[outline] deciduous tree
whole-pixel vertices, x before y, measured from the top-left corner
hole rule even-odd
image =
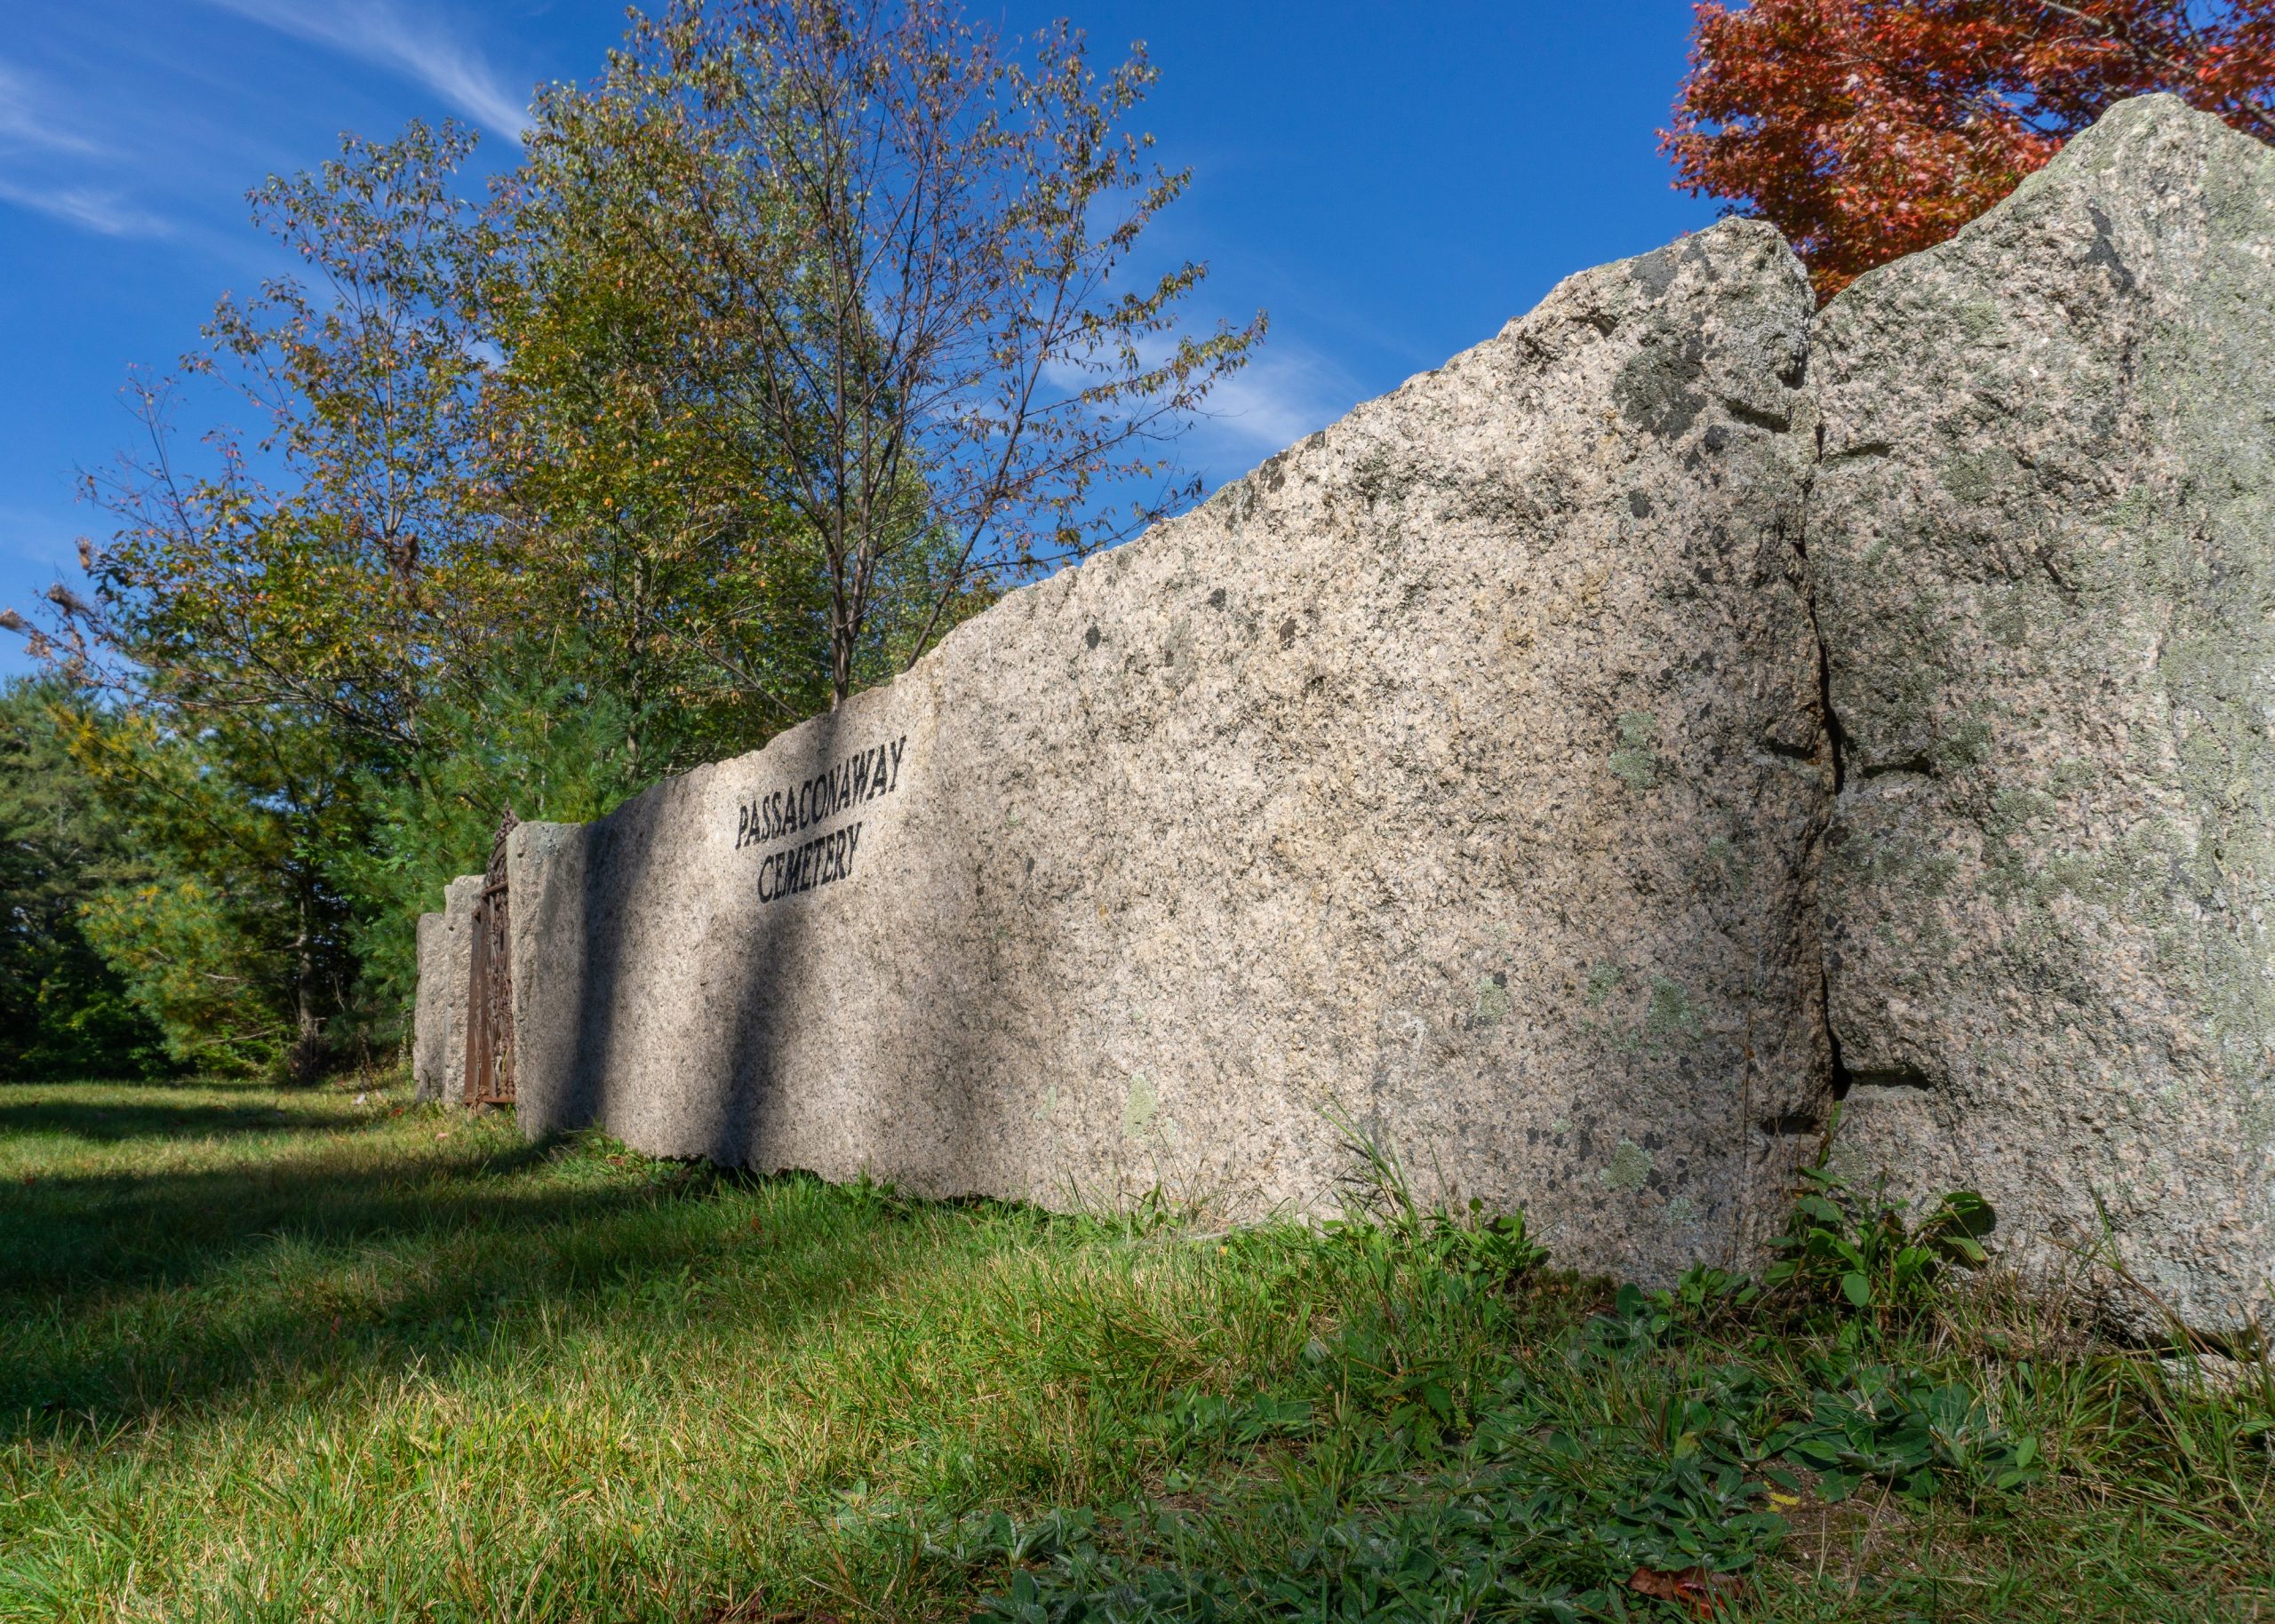
[[[821,581],[791,537],[794,521],[774,498],[769,468],[780,458],[747,398],[748,365],[693,288],[712,288],[722,270],[659,250],[681,234],[659,221],[684,204],[666,179],[683,159],[670,131],[642,126],[617,98],[557,88],[540,101],[541,133],[502,191],[510,229],[486,291],[490,331],[501,356],[488,398],[501,561],[511,573],[522,625],[576,629],[575,649],[637,731],[620,744],[635,778],[746,748],[827,705],[827,636]]]
[[[413,915],[441,877],[481,862],[500,812],[585,818],[667,772],[745,748],[898,670],[1002,585],[1088,550],[1193,493],[1166,442],[1262,334],[1262,322],[1192,337],[1179,321],[1201,267],[1136,274],[1138,238],[1185,187],[1127,126],[1153,75],[1142,54],[1101,74],[1064,23],[1016,51],[943,0],[680,0],[634,30],[597,83],[548,91],[523,161],[481,197],[463,195],[471,133],[414,124],[395,141],[346,140],[339,160],[255,192],[255,219],[301,259],[303,272],[221,302],[180,393],[160,382],[130,386],[143,442],[87,490],[116,527],[83,552],[89,589],[56,585],[44,626],[0,614],[101,705],[84,709],[71,749],[133,825],[150,874],[101,894],[85,926],[182,1057],[283,1055],[307,1075],[358,975],[399,999]],[[182,441],[175,423],[220,385],[253,421]]]
[[[269,278],[251,299],[224,298],[185,369],[191,383],[218,386],[253,415],[249,434],[219,419],[200,438],[208,455],[193,466],[173,431],[177,394],[171,383],[137,378],[126,393],[142,430],[140,443],[87,482],[89,496],[117,522],[88,559],[96,603],[62,617],[80,674],[119,680],[140,698],[201,712],[275,705],[355,736],[366,750],[411,747],[419,697],[481,624],[466,601],[470,572],[486,561],[485,446],[478,420],[487,366],[479,323],[480,283],[497,240],[483,209],[459,197],[452,179],[474,147],[469,131],[414,124],[391,143],[346,139],[341,156],[314,173],[269,180],[252,194],[255,219],[302,261],[309,275]]]
[[[785,513],[826,594],[830,692],[841,701],[856,685],[881,605],[897,591],[927,598],[898,653],[914,659],[971,595],[1082,553],[1192,495],[1164,443],[1262,336],[1264,320],[1195,337],[1181,330],[1182,306],[1206,273],[1197,263],[1139,275],[1131,259],[1143,232],[1188,182],[1150,160],[1151,138],[1128,127],[1155,74],[1139,47],[1118,68],[1094,69],[1082,36],[1062,21],[1021,46],[966,20],[954,0],[675,0],[658,20],[640,20],[601,84],[544,109],[553,131],[603,126],[616,173],[649,205],[623,214],[703,324],[717,386],[747,405],[749,432],[769,452],[748,468]]]
[[[1808,264],[1822,299],[1873,267],[1944,240],[2000,199],[2119,99],[2169,91],[2260,139],[2275,140],[2275,0],[1755,0],[1744,7],[1707,0],[1696,4],[1690,71],[1662,142],[1689,191],[1723,198],[1779,226]]]

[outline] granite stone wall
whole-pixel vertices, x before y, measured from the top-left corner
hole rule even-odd
[[[2159,1298],[2194,1324],[2231,1327],[2266,1313],[2275,1262],[2275,151],[2167,96],[2125,103],[1955,240],[1861,278],[1816,322],[1811,363],[1821,452],[1808,500],[1808,544],[1844,771],[1823,879],[1832,1016],[1846,1071],[1840,1158],[1862,1175],[1888,1172],[1907,1195],[1973,1186],[2002,1212],[2009,1256],[2042,1272],[2106,1246]],[[2161,1310],[2104,1269],[2079,1270],[2119,1315],[2157,1330]]]
[[[1240,1218],[1332,1207],[1363,1134],[1398,1154],[1421,1193],[1524,1206],[1566,1262],[1654,1278],[1744,1249],[1779,1212],[1793,1159],[1812,1149],[1830,1085],[1809,873],[1832,790],[1796,532],[1804,439],[1792,434],[1810,297],[1798,265],[1769,227],[1729,221],[1654,255],[1577,275],[1501,334],[1271,460],[1192,513],[1009,598],[954,632],[913,671],[746,756],[674,778],[589,826],[522,826],[509,846],[520,1114],[531,1132],[598,1121],[642,1150],[1061,1204],[1130,1202],[1153,1190]]]
[[[1166,1195],[1242,1218],[1333,1206],[1371,1141],[1401,1160],[1420,1196],[1524,1206],[1564,1263],[1663,1282],[1688,1262],[1752,1257],[1811,1156],[1914,1195],[1972,1185],[2000,1206],[2008,1255],[2042,1275],[2099,1247],[2197,1325],[2232,1330],[2268,1313],[2275,1251],[2275,153],[2166,97],[2123,105],[1953,243],[1866,275],[1822,314],[1775,231],[1738,220],[1569,281],[1503,333],[1272,459],[1186,517],[1010,597],[951,634],[912,672],[747,755],[670,780],[590,825],[523,824],[509,842],[521,1119],[531,1133],[598,1122],[645,1151],[1074,1206]],[[2134,1285],[2109,1286],[2117,1317],[2154,1320]]]
[[[486,878],[478,874],[459,877],[446,888],[443,911],[422,914],[418,920],[417,947],[419,977],[413,1026],[412,1066],[416,1098],[457,1103],[462,1098],[466,1044],[466,1019],[470,986],[473,911]]]

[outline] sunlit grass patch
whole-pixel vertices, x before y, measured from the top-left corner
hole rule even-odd
[[[1689,1302],[1558,1276],[1521,1236],[1469,1217],[1401,1212],[1321,1232],[1288,1226],[1205,1236],[1172,1223],[1096,1221],[650,1161],[595,1134],[532,1148],[504,1121],[406,1105],[401,1090],[85,1086],[0,1089],[0,1617],[98,1619],[1313,1618],[1671,1617],[1711,1604],[1733,1619],[2275,1619],[2275,1444],[2264,1389],[2190,1381],[2150,1356],[2098,1343],[2058,1307],[1992,1283],[1884,1324],[1866,1315],[1769,1316],[1722,1296]]]

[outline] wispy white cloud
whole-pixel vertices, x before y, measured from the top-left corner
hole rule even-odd
[[[0,199],[104,235],[121,237],[172,235],[174,225],[162,216],[138,207],[115,190],[92,187],[30,185],[0,176]]]
[[[1273,338],[1254,352],[1247,365],[1215,384],[1198,415],[1217,439],[1281,450],[1343,414],[1358,398],[1354,383],[1339,368],[1309,348]],[[1070,359],[1046,362],[1042,375],[1052,386],[1072,393],[1099,382],[1099,371]],[[1170,358],[1176,339],[1167,335],[1148,335],[1137,344],[1140,362],[1157,367]]]
[[[208,4],[291,36],[403,74],[433,91],[453,108],[493,131],[519,138],[531,127],[526,97],[511,92],[477,49],[432,23],[408,15],[386,0],[207,0]]]
[[[30,149],[43,152],[91,156],[100,155],[105,149],[99,142],[70,127],[33,81],[4,62],[0,62],[0,152]]]
[[[1249,365],[1219,383],[1208,398],[1202,411],[1201,432],[1230,451],[1273,451],[1287,448],[1343,414],[1357,398],[1355,384],[1321,356],[1293,346],[1267,341]]]
[[[84,123],[59,109],[68,101],[44,84],[5,62],[0,62],[0,200],[101,235],[118,237],[170,235],[175,228],[167,219],[139,206],[117,187],[88,181],[81,177],[111,167],[118,155],[110,147],[85,132]]]
[[[1313,349],[1274,338],[1261,347],[1245,367],[1216,383],[1188,426],[1178,458],[1187,472],[1199,474],[1209,488],[1248,472],[1260,458],[1288,448],[1345,414],[1365,393],[1345,370]],[[1044,374],[1050,385],[1071,393],[1098,381],[1093,373],[1073,362],[1047,363]],[[1154,365],[1168,358],[1171,339],[1157,335],[1140,342],[1139,358]]]

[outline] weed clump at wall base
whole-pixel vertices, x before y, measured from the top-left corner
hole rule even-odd
[[[0,1620],[994,1620],[1661,1619],[2213,1620],[2275,1614],[2275,1471],[2267,1390],[2102,1342],[2059,1300],[2023,1295],[1995,1270],[1931,1279],[1902,1313],[1855,1303],[1840,1279],[1779,1290],[1703,1272],[1661,1294],[1559,1273],[1518,1219],[1421,1209],[1380,1183],[1337,1224],[1206,1234],[1170,1215],[1087,1219],[654,1161],[595,1134],[528,1147],[504,1120],[410,1105],[403,1086],[280,1092],[235,1082],[181,1087],[17,1086],[0,1098]]]
[[[1936,1282],[1947,1269],[1980,1270],[1989,1261],[1984,1241],[1996,1227],[1996,1214],[1978,1193],[1962,1190],[1936,1200],[1916,1224],[1907,1222],[1908,1203],[1887,1198],[1883,1185],[1865,1198],[1848,1181],[1820,1166],[1801,1170],[1802,1185],[1784,1235],[1772,1244],[1777,1259],[1764,1271],[1763,1285],[1771,1295],[1799,1310],[1833,1306],[1834,1293],[1847,1308],[1881,1318],[1919,1312],[1932,1305]]]
[[[1701,1270],[1668,1293],[1619,1286],[1595,1312],[1576,1313],[1577,1282],[1514,1295],[1546,1261],[1517,1220],[1419,1212],[1394,1182],[1382,1217],[1350,1216],[1325,1227],[1321,1245],[1356,1262],[1369,1311],[1306,1344],[1305,1359],[1275,1389],[1235,1398],[1188,1391],[1144,1429],[1171,1496],[1241,1477],[1240,1461],[1278,1453],[1281,1480],[1229,1520],[1152,1501],[1024,1526],[995,1517],[933,1534],[930,1548],[968,1562],[1005,1559],[1020,1569],[983,1615],[1034,1624],[1108,1618],[1591,1618],[1616,1616],[1644,1596],[1715,1605],[1743,1594],[1792,1532],[1784,1508],[1838,1506],[1868,1485],[1908,1505],[1980,1504],[2039,1483],[2038,1439],[2015,1434],[1964,1379],[1938,1376],[1877,1332],[1895,1305],[1924,1310],[1943,1258],[1981,1266],[1990,1216],[1978,1199],[1954,1195],[1909,1230],[1892,1203],[1859,1201],[1835,1178],[1816,1176],[1763,1285]],[[1709,1330],[1771,1302],[1798,1329],[1775,1361],[1719,1344]]]

